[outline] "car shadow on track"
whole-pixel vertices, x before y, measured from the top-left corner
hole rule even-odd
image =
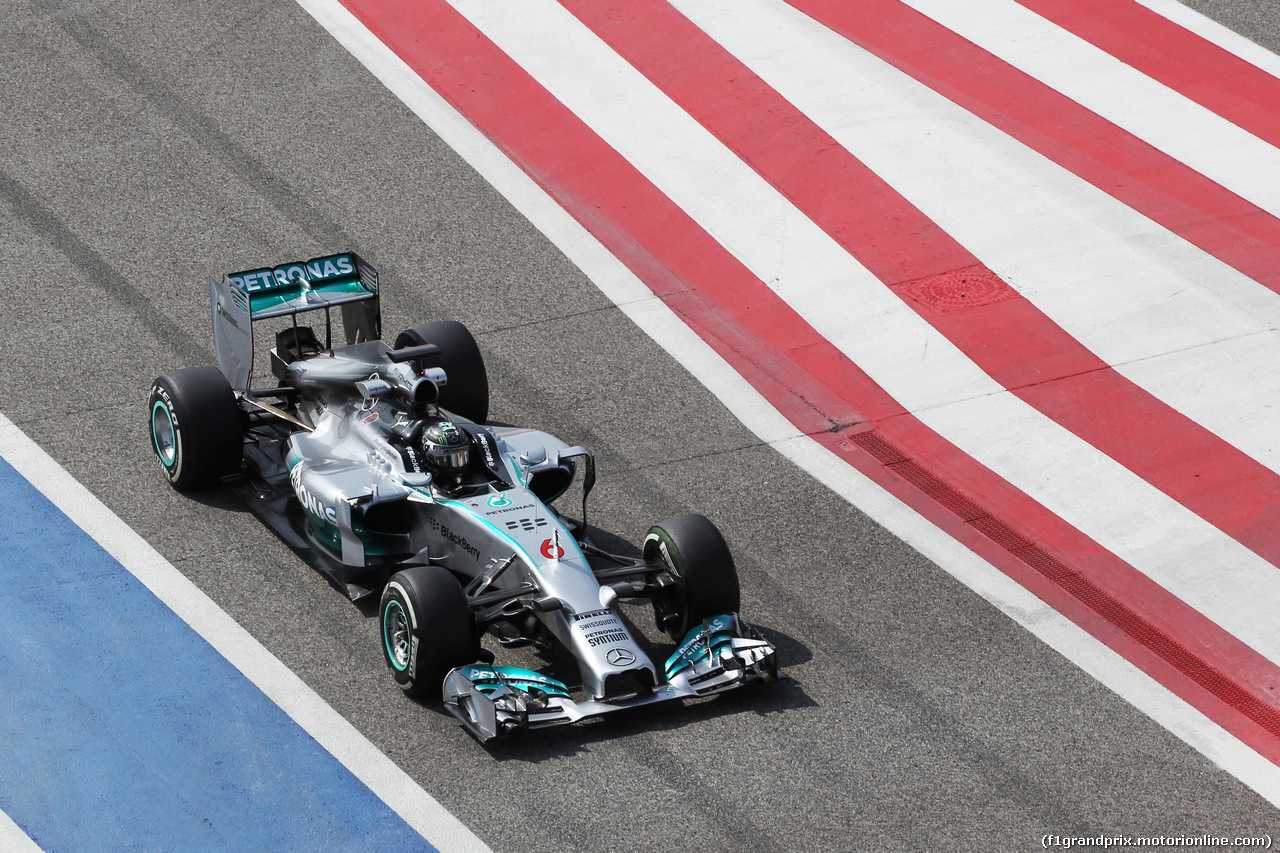
[[[252,507],[236,490],[242,486],[241,481],[237,480],[224,485],[206,488],[194,489],[181,492],[182,498],[206,507],[239,514],[252,514]]]

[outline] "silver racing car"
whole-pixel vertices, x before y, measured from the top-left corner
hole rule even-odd
[[[649,528],[638,559],[606,551],[588,534],[587,499],[596,478],[592,453],[537,430],[487,424],[489,399],[486,367],[476,341],[461,323],[437,320],[403,331],[391,347],[381,340],[378,273],[354,252],[224,275],[209,282],[217,367],[189,367],[161,375],[152,385],[148,416],[153,448],[172,486],[183,491],[225,482],[237,488],[260,518],[355,599],[379,593],[380,644],[390,673],[407,694],[442,700],[467,731],[483,742],[518,729],[547,727],[650,703],[704,696],[777,675],[775,648],[738,617],[739,588],[734,561],[719,531],[701,514],[680,515]],[[564,646],[578,664],[580,687],[530,669],[498,665],[480,641],[486,631],[503,645]],[[660,666],[644,652],[616,603],[633,597],[650,601],[658,625],[677,645]],[[267,354],[272,385],[253,388],[254,329],[275,326],[274,345]],[[575,520],[554,505],[569,492],[581,494],[581,519]],[[323,326],[299,324],[322,316]]]

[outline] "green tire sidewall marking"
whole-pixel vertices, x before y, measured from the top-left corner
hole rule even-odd
[[[173,467],[177,458],[177,430],[168,407],[163,400],[158,400],[153,404],[151,416],[151,430],[154,444],[157,455],[167,468]],[[160,447],[160,442],[155,430],[156,414],[157,409],[161,410],[169,424],[170,430],[173,440],[173,446],[167,456],[165,450]]]
[[[646,541],[652,537],[658,544],[657,549],[661,560],[668,568],[673,576],[682,579],[686,577],[680,553],[674,540],[664,528],[654,526],[646,536]]]
[[[384,608],[382,618],[382,630],[388,658],[393,668],[400,672],[405,672],[408,668],[412,653],[412,637],[409,638],[410,652],[402,666],[398,660],[392,645],[392,639],[390,635],[391,620],[388,615],[393,608],[398,612],[404,621],[405,629],[410,630],[408,616],[400,602],[393,597]]]

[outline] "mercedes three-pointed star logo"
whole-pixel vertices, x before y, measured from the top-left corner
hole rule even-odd
[[[635,655],[627,649],[620,647],[614,647],[609,650],[606,655],[606,659],[609,664],[616,666],[626,665],[635,662]]]

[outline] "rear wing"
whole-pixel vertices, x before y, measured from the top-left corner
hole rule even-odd
[[[253,325],[259,321],[288,317],[297,328],[299,314],[320,310],[325,312],[325,349],[333,349],[332,308],[340,308],[344,342],[348,345],[381,338],[378,272],[353,251],[265,268],[248,270],[210,279],[210,296],[215,348],[220,369],[234,389],[248,393],[253,363]]]

